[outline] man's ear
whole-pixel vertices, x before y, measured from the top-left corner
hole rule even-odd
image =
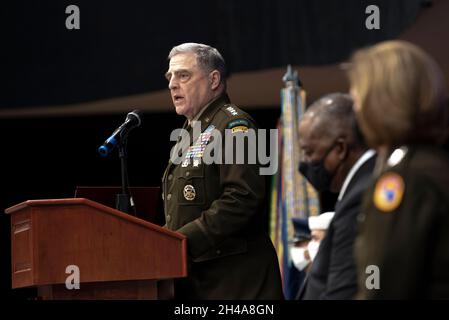
[[[348,155],[349,150],[348,146],[348,142],[346,138],[340,137],[341,138],[337,138],[336,143],[337,145],[338,157],[340,160],[344,160]]]
[[[217,70],[215,70],[211,72],[209,76],[209,79],[211,83],[211,88],[212,90],[216,90],[219,86],[220,85],[221,77],[220,72]]]

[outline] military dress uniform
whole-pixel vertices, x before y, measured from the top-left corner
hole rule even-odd
[[[226,128],[231,130],[233,136],[247,132],[249,128],[255,128],[254,122],[249,115],[230,103],[228,97],[224,94],[208,106],[198,119],[201,124],[201,135],[196,138],[192,136],[192,128],[186,123],[184,127],[193,138],[188,149],[182,159],[182,163],[175,164],[170,160],[162,179],[164,208],[167,228],[184,234],[187,238],[188,258],[189,262],[188,277],[175,282],[176,298],[187,299],[282,299],[282,291],[278,260],[272,243],[264,229],[265,177],[259,174],[259,166],[255,164],[207,164],[202,161],[205,146],[209,143],[213,129],[221,133],[224,141]]]
[[[385,166],[366,195],[364,213],[360,218],[360,232],[356,242],[356,255],[359,285],[357,299],[406,299],[423,298],[430,299],[449,298],[449,158],[447,153],[441,149],[431,146],[409,146],[398,148],[392,152]]]

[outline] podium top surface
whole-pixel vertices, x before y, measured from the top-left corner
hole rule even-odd
[[[5,214],[13,214],[24,209],[32,207],[57,206],[82,205],[88,206],[120,218],[156,231],[164,233],[168,235],[182,240],[186,238],[185,236],[179,233],[167,229],[133,216],[109,207],[88,199],[82,198],[67,198],[63,199],[51,199],[29,200],[23,202],[10,207],[5,210]]]

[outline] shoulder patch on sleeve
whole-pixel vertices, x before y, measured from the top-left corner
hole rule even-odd
[[[244,126],[237,126],[235,127],[234,127],[230,130],[232,130],[232,133],[236,133],[241,132],[245,133],[248,132],[248,127]]]
[[[387,213],[392,211],[396,209],[401,203],[403,198],[404,190],[405,185],[402,177],[398,173],[392,172],[387,172],[380,177],[376,183],[373,195],[373,201],[376,208],[381,211]]]
[[[231,121],[228,123],[226,128],[228,129],[232,129],[236,127],[241,126],[246,127],[248,129],[249,126],[250,128],[250,124],[248,120],[240,118],[241,119],[236,119]]]

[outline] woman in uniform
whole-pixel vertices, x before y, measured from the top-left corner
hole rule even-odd
[[[449,156],[442,146],[448,139],[448,97],[447,84],[440,69],[431,57],[415,45],[402,41],[388,41],[358,51],[353,55],[348,72],[357,119],[368,144],[377,150],[378,158],[372,186],[365,196],[364,208],[360,217],[360,227],[355,249],[358,271],[359,290],[356,298],[365,299],[380,299],[449,298]]]

